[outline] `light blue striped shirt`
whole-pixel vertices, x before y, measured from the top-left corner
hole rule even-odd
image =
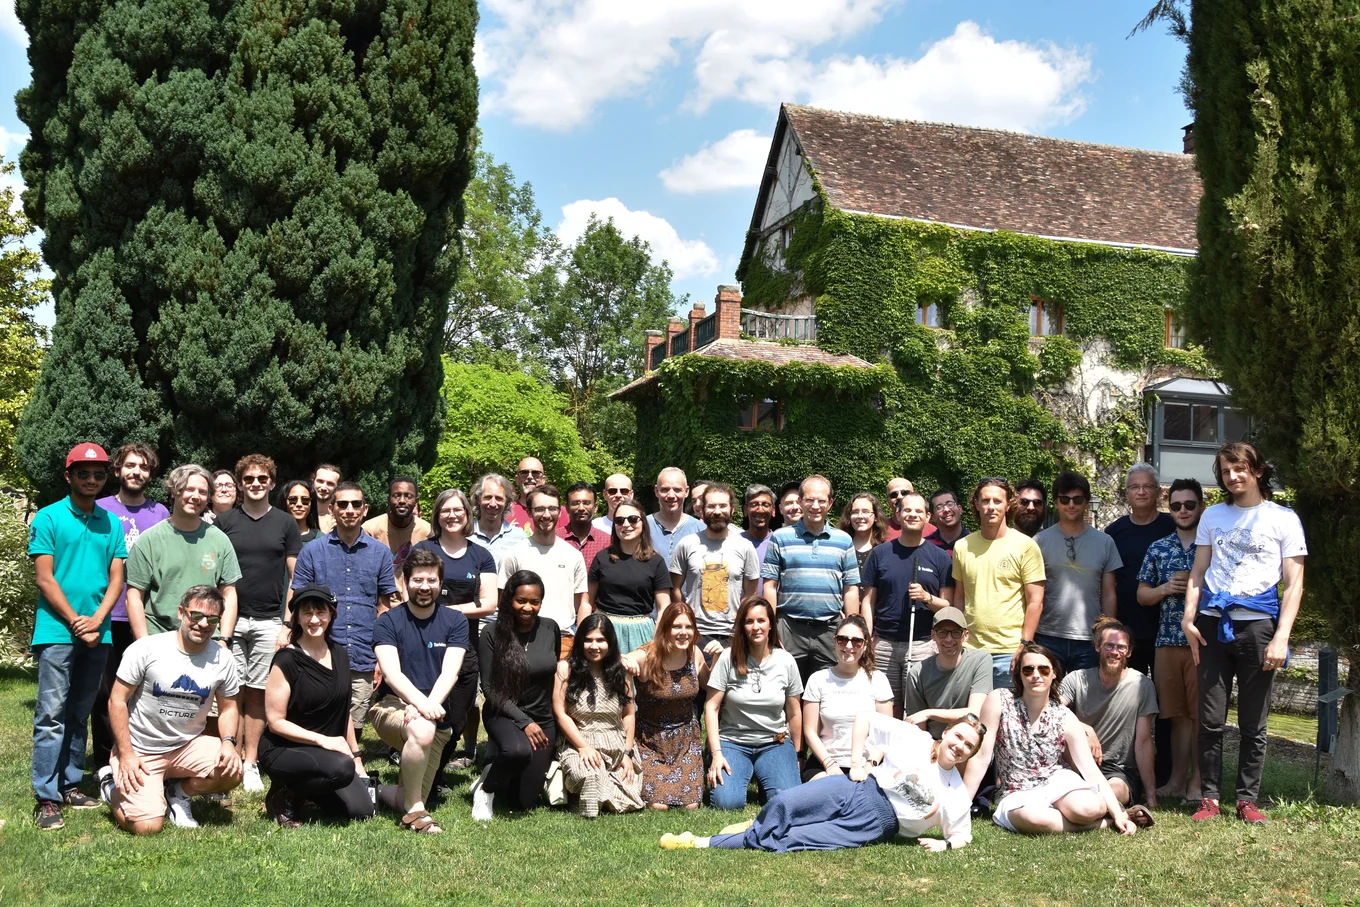
[[[763,579],[775,579],[778,583],[778,610],[781,615],[804,620],[832,621],[843,608],[843,592],[861,581],[852,537],[844,531],[826,525],[819,534],[812,534],[801,521],[775,531],[769,543],[761,573]]]

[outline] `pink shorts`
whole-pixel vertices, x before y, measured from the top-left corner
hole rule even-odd
[[[215,771],[221,751],[222,741],[217,737],[199,736],[177,749],[166,753],[150,755],[138,754],[145,774],[142,786],[135,792],[116,789],[114,805],[121,807],[127,820],[135,822],[164,817],[167,809],[164,787],[166,779],[207,777]],[[116,782],[118,769],[116,755],[111,761]]]

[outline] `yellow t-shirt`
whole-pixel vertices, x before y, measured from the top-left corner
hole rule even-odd
[[[973,532],[957,542],[954,549],[953,576],[964,587],[966,614],[969,624],[969,646],[995,653],[1012,652],[1019,648],[1025,612],[1024,584],[1045,581],[1046,575],[1041,552],[1034,540],[1018,530],[1009,529],[1004,535],[993,541],[986,540],[980,532]]]

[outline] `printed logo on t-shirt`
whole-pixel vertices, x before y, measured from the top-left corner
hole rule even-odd
[[[130,550],[136,543],[141,535],[140,530],[135,521],[131,516],[120,516],[120,521],[123,525],[125,540],[125,547]]]
[[[443,642],[433,641],[427,641],[427,649],[440,648],[447,648],[447,643]]]
[[[1236,571],[1245,560],[1258,557],[1266,552],[1266,545],[1259,541],[1262,537],[1254,534],[1248,528],[1234,527],[1224,532],[1214,539],[1214,549],[1222,564],[1225,571],[1230,574]]]
[[[705,612],[723,613],[727,611],[729,606],[728,589],[728,568],[725,561],[709,561],[704,564],[701,587],[701,604]]]
[[[203,570],[210,573],[215,570],[216,562],[216,552],[208,551],[203,554],[200,563]]]
[[[168,689],[162,688],[157,681],[152,684],[152,695],[158,699],[158,715],[168,718],[194,718],[203,704],[212,694],[212,689],[199,686],[189,674],[183,674],[170,684]]]

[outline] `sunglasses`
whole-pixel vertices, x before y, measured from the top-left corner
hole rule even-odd
[[[640,524],[644,517],[637,515],[630,515],[628,516],[616,517],[614,522],[624,525],[632,526]]]
[[[1023,498],[1018,501],[1018,506],[1023,509],[1037,509],[1043,507],[1044,503],[1042,500],[1026,499]]]
[[[632,488],[612,487],[607,487],[604,492],[609,495],[622,494],[627,494],[632,493]]]
[[[244,476],[242,479],[243,484],[250,485],[266,485],[271,479],[266,475],[252,475],[250,476]]]
[[[360,510],[365,506],[363,500],[337,500],[332,505],[338,510],[344,510],[349,509]]]
[[[521,476],[538,477],[542,477],[546,474],[541,470],[536,470],[520,469],[517,474]]]
[[[1064,505],[1073,505],[1071,504],[1081,505],[1085,504],[1087,499],[1084,495],[1058,495],[1057,500]]]
[[[836,644],[851,648],[857,648],[862,647],[866,641],[862,638],[837,635],[834,638]]]
[[[220,615],[210,615],[197,611],[185,611],[185,618],[190,625],[195,625],[205,622],[211,627],[219,625],[221,619]]]
[[[1022,675],[1027,677],[1032,675],[1037,671],[1040,676],[1047,677],[1051,675],[1053,669],[1048,665],[1034,665],[1023,665],[1021,668]]]
[[[287,504],[310,504],[311,500],[310,496],[287,496],[285,500]]]
[[[1179,512],[1184,509],[1184,510],[1193,511],[1199,507],[1199,502],[1173,502],[1168,505],[1171,512]]]
[[[79,480],[91,480],[89,479],[105,480],[107,476],[107,471],[103,469],[94,470],[84,469],[72,470],[74,476]]]
[[[898,489],[900,490],[889,491],[887,497],[891,500],[895,500],[901,497],[913,493],[908,489]]]

